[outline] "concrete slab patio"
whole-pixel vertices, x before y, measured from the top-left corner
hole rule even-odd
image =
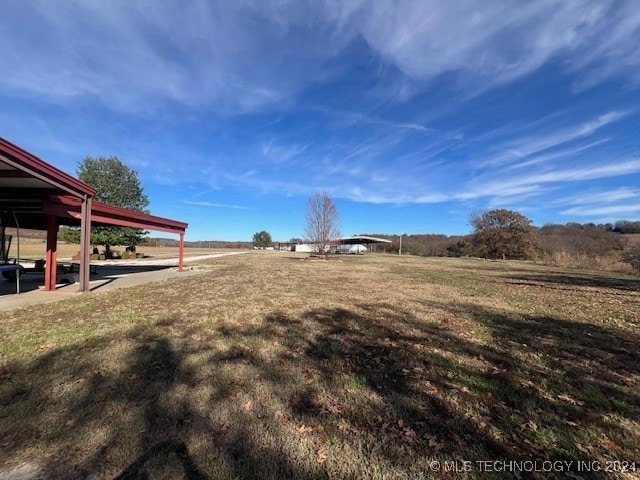
[[[98,294],[128,287],[167,280],[176,277],[184,277],[200,274],[208,271],[199,266],[199,262],[225,256],[249,253],[249,251],[242,251],[185,257],[185,271],[181,272],[177,271],[178,259],[174,258],[94,262],[98,267],[98,273],[90,276],[90,291]],[[28,274],[21,277],[20,287],[21,293],[16,294],[16,284],[0,278],[0,310],[9,310],[37,304],[59,301],[79,295],[77,283],[65,284],[58,285],[55,291],[44,291],[41,287],[44,281],[44,274]],[[75,274],[66,274],[70,276]]]

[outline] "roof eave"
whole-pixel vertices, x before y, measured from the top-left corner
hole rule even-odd
[[[81,198],[87,196],[93,197],[96,193],[95,189],[89,185],[54,167],[5,139],[0,136],[0,152],[5,158],[8,163],[15,168],[28,173],[57,188],[77,197]]]

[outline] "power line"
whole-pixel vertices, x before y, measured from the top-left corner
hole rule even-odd
[[[593,170],[598,167],[611,162],[619,159],[636,151],[640,150],[640,146],[633,149],[618,156],[599,163],[588,168],[574,173],[563,178],[560,180],[565,180],[587,172]]]

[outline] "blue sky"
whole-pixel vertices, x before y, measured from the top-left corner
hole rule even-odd
[[[469,213],[490,208],[514,208],[541,225],[548,222],[606,222],[640,217],[640,9],[635,1],[412,1],[221,1],[43,0],[5,1],[0,22],[0,135],[71,174],[84,156],[116,155],[139,173],[155,214],[189,222],[188,239],[250,240],[253,233],[265,229],[278,241],[302,235],[306,202],[314,192],[326,188],[339,208],[342,233],[469,233]]]

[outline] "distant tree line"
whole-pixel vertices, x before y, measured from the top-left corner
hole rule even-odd
[[[199,241],[185,241],[185,247],[192,248],[218,248],[241,249],[248,249],[252,248],[252,242],[242,241],[203,240]],[[147,237],[142,239],[141,245],[145,246],[160,247],[178,247],[178,240],[170,238],[159,238]]]
[[[518,212],[504,209],[496,209],[475,213],[470,216],[470,223],[474,228],[474,232],[468,235],[450,236],[439,234],[411,234],[402,236],[402,253],[417,256],[477,257],[498,260],[529,260],[567,267],[578,267],[615,269],[632,267],[640,272],[640,221],[621,220],[614,223],[599,224],[585,223],[547,224],[541,227],[533,226],[531,220]],[[307,239],[294,238],[290,240],[297,243],[313,241],[319,245],[319,251],[326,251],[322,246],[330,239],[339,236],[337,211],[327,192],[320,192],[310,199],[307,210]],[[187,247],[210,248],[251,248],[255,246],[265,248],[274,244],[269,232],[264,230],[254,234],[252,242],[236,242],[209,240],[184,243]],[[400,236],[377,233],[365,233],[365,235],[387,239],[392,243],[372,246],[374,251],[384,253],[398,253],[400,245]],[[141,238],[141,244],[151,246],[177,246],[177,240],[162,238]],[[63,228],[61,232],[62,239],[74,231],[67,231]]]
[[[586,223],[548,224],[541,227],[533,227],[530,220],[517,212],[500,209],[471,214],[470,221],[475,230],[472,234],[461,236],[451,236],[432,234],[403,235],[402,246],[403,254],[424,256],[475,257],[494,259],[514,259],[529,260],[568,267],[581,267],[611,269],[632,267],[640,272],[640,238],[632,234],[640,234],[640,221],[632,221],[622,220],[614,223],[602,224]],[[391,253],[398,253],[400,236],[372,233],[368,235],[391,240],[392,244],[376,245],[376,251]]]
[[[632,221],[623,220],[616,222],[613,226],[612,230],[619,233],[626,234],[636,234],[640,233],[640,221]],[[608,227],[611,224],[607,224]]]

